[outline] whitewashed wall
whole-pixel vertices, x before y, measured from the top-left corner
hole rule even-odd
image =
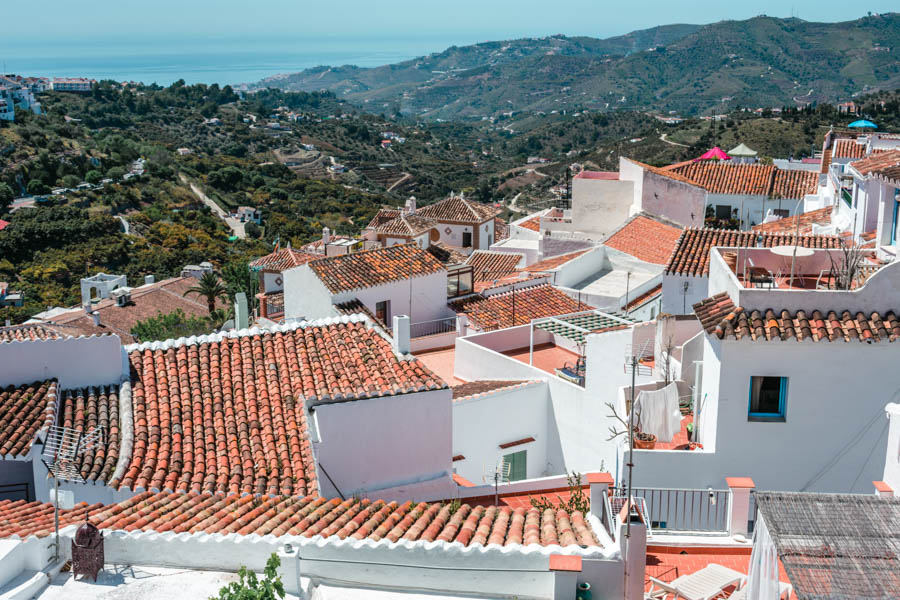
[[[662,305],[661,309],[663,313],[679,315],[684,314],[693,314],[693,305],[710,296],[708,287],[709,281],[708,276],[691,276],[685,275],[663,274],[662,279]],[[685,291],[685,283],[687,283],[687,288]]]
[[[889,425],[888,437],[886,441],[885,464],[883,475],[881,480],[887,483],[893,490],[895,495],[900,495],[900,404],[896,403],[891,403],[886,406],[885,410]]]
[[[124,369],[125,360],[120,339],[117,335],[97,336],[0,343],[0,386],[19,385],[52,378],[59,379],[59,390],[96,385],[118,384],[127,373]]]
[[[318,464],[324,467],[345,498],[357,493],[391,487],[405,487],[408,497],[415,497],[415,484],[440,478],[451,472],[452,442],[452,428],[451,393],[448,389],[348,402],[318,405],[313,408],[317,434],[313,439]],[[338,494],[320,468],[318,474],[322,495],[333,498]]]
[[[527,451],[526,478],[542,477],[553,471],[548,466],[548,456],[553,455],[557,473],[560,460],[559,437],[555,429],[548,426],[551,413],[549,389],[546,383],[539,382],[509,389],[492,392],[453,402],[453,455],[464,455],[465,459],[452,463],[456,473],[475,483],[481,482],[485,467],[490,468],[497,464],[503,455],[523,450]],[[500,444],[523,439],[532,436],[535,441],[504,450],[500,448]]]

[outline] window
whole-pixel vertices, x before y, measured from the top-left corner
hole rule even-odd
[[[390,302],[391,301],[387,300],[376,303],[376,317],[389,327],[390,327],[390,317],[391,319],[390,310]]]
[[[455,270],[448,271],[447,280],[447,297],[450,298],[471,294],[473,290],[473,267],[468,266],[459,268]]]
[[[467,248],[472,246],[472,232],[462,232],[462,247]]]
[[[517,481],[526,479],[527,468],[527,450],[520,451],[502,456],[505,463],[510,465],[509,477],[509,481]]]
[[[715,215],[717,220],[727,220],[731,218],[731,209],[730,205],[716,205],[715,210]]]
[[[768,420],[781,421],[785,420],[785,414],[788,378],[767,376],[751,376],[748,416],[750,420]]]

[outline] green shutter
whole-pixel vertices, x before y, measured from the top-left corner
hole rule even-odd
[[[527,475],[527,450],[516,452],[504,456],[503,460],[510,465],[509,477],[509,481],[517,481],[526,479]]]

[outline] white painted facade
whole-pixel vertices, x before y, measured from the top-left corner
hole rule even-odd
[[[449,496],[453,488],[451,479],[452,419],[450,389],[365,399],[360,401],[317,404],[310,408],[311,436],[314,446],[321,495],[326,497],[349,496],[384,497],[373,492],[390,488],[394,497],[419,498],[426,494]]]
[[[86,336],[27,341],[0,342],[0,387],[24,384],[54,378],[58,380],[60,390],[91,386],[117,384],[128,374],[127,356],[123,352],[120,338],[116,335]]]
[[[283,272],[285,289],[285,319],[314,319],[335,316],[333,305],[358,299],[374,314],[378,302],[390,301],[390,313],[387,317],[388,323],[393,315],[407,314],[413,323],[439,319],[454,315],[447,305],[447,273],[445,269],[431,274],[395,281],[380,285],[334,294],[329,290],[307,264]]]
[[[640,165],[624,157],[619,158],[619,176],[622,181],[632,181],[634,186],[634,200],[630,214],[636,214],[641,212],[666,218],[684,227],[703,227],[706,203],[706,191],[701,187],[681,182],[649,171]]]
[[[453,462],[453,471],[474,483],[481,483],[485,470],[498,465],[503,456],[526,450],[526,479],[541,477],[558,472],[562,460],[559,434],[552,425],[550,391],[547,383],[539,381],[453,401],[453,456],[463,455],[464,459]],[[534,437],[534,441],[503,449],[499,445]]]
[[[900,402],[900,380],[891,376],[900,357],[900,344],[883,340],[869,344],[859,341],[822,341],[723,339],[703,333],[702,367],[696,396],[700,406],[696,433],[704,449],[692,452],[648,450],[635,451],[635,486],[699,488],[717,485],[723,477],[739,473],[752,478],[760,489],[825,492],[869,492],[873,480],[880,479],[885,469],[885,456],[872,447],[883,448],[889,431],[882,415],[886,404]],[[711,252],[710,295],[725,290],[737,306],[752,309],[843,311],[884,314],[897,308],[896,300],[900,295],[900,263],[889,264],[870,277],[865,286],[853,291],[815,291],[743,289],[722,259],[718,248]],[[759,421],[748,416],[751,376],[787,377],[785,417],[777,421]],[[757,265],[771,252],[766,249],[752,249]],[[817,251],[811,260],[826,261],[829,251]],[[682,371],[689,372],[694,360],[684,362]]]
[[[688,314],[693,314],[693,305],[710,296],[709,291],[709,277],[705,275],[691,276],[693,275],[670,274],[662,273],[662,302],[661,309],[663,313],[679,315]]]
[[[886,443],[885,462],[883,474],[881,480],[888,484],[892,489],[894,495],[900,495],[900,403],[889,403],[885,408],[886,416],[889,423],[888,432]]]

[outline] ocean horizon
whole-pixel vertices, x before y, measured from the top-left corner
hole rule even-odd
[[[56,40],[39,44],[3,42],[0,46],[0,64],[4,72],[30,76],[59,77],[83,77],[121,81],[138,81],[148,84],[169,85],[181,78],[188,84],[200,83],[226,85],[250,84],[273,75],[296,72],[312,67],[354,65],[361,67],[374,67],[403,61],[443,50],[455,44],[460,45],[471,42],[417,38],[343,39],[330,38],[321,40],[227,40],[134,42],[129,40]]]

